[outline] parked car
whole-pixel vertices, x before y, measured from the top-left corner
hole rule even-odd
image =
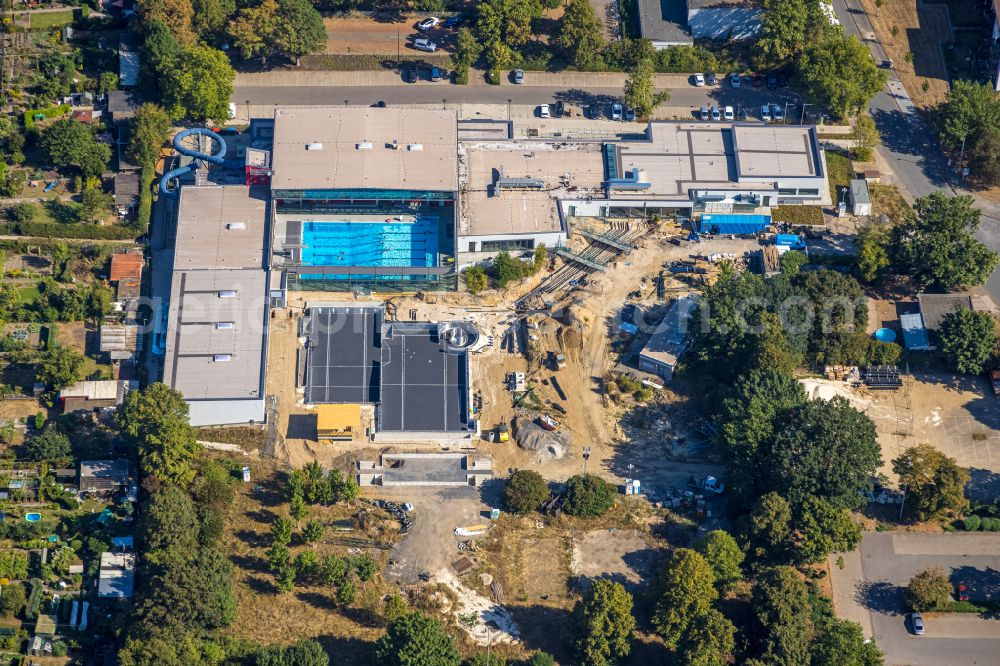
[[[596,104],[592,104],[587,106],[584,112],[585,117],[591,119],[596,119],[600,118],[600,107]]]
[[[419,72],[417,67],[409,67],[403,70],[403,80],[408,83],[416,83],[419,79]]]
[[[713,121],[717,121],[721,120],[721,113],[719,107],[713,105],[711,108],[711,118]]]
[[[412,47],[418,50],[432,53],[437,50],[437,44],[430,40],[425,38],[418,38],[413,40]]]
[[[697,87],[703,87],[706,83],[705,79],[704,74],[700,73],[695,73],[692,78],[693,80],[693,84]]]
[[[783,73],[778,73],[778,87],[787,87],[789,82],[789,78],[787,74]]]
[[[958,601],[963,602],[967,602],[970,600],[968,586],[964,583],[960,582],[957,586],[956,590],[956,596]]]
[[[442,24],[445,27],[449,28],[453,28],[459,26],[463,21],[462,17],[458,16],[453,16],[444,20]]]
[[[702,490],[718,494],[722,494],[725,488],[724,483],[720,480],[713,476],[700,477],[690,476],[688,482],[688,487],[695,490]]]
[[[514,84],[524,84],[524,71],[520,69],[515,69],[512,74],[512,79]]]
[[[718,82],[717,77],[715,73],[706,73],[705,76],[706,84],[710,86],[715,86]]]
[[[440,81],[443,77],[443,72],[439,67],[435,66],[431,66],[430,71],[430,79],[433,81]]]
[[[701,106],[699,113],[699,117],[701,121],[706,121],[710,119],[710,112],[708,106]]]
[[[742,82],[744,86],[751,86],[753,82],[754,77],[750,73],[742,75]]]
[[[538,108],[538,114],[540,118],[551,118],[551,113],[549,104],[541,104]]]
[[[375,108],[386,108],[386,102],[382,100],[380,100],[371,105]]]
[[[890,58],[886,60],[882,60],[879,64],[879,68],[888,69],[892,69],[894,63]]]
[[[629,107],[625,107],[624,114],[626,121],[631,122],[636,121],[636,114],[635,110]]]
[[[784,107],[779,104],[772,104],[772,115],[775,122],[784,122],[785,118],[785,114]]]
[[[753,87],[761,87],[764,82],[764,77],[760,74],[755,74],[752,78],[752,83]]]
[[[995,395],[1000,396],[1000,369],[994,369],[990,370],[988,375],[990,380],[993,391]]]
[[[566,105],[562,100],[558,100],[554,105],[554,109],[553,110],[556,117],[562,117],[566,115]]]
[[[914,635],[924,635],[925,629],[923,619],[921,613],[911,613],[910,618],[911,628]]]
[[[616,102],[611,105],[611,116],[612,120],[622,121],[623,117],[623,107],[621,103]]]
[[[729,78],[730,78],[730,83],[733,88],[741,88],[741,75],[738,73],[732,73]]]
[[[769,90],[773,90],[777,89],[778,85],[778,79],[776,74],[772,72],[767,74],[766,81],[766,85]]]
[[[724,109],[723,114],[724,120],[731,121],[735,119],[734,107],[726,105]]]
[[[766,104],[761,107],[761,119],[766,122],[771,121],[771,114],[770,105]]]
[[[416,24],[416,28],[421,31],[426,31],[438,26],[441,22],[439,18],[435,17],[429,17],[422,20]]]

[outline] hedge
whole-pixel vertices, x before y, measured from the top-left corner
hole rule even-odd
[[[46,120],[55,117],[59,117],[68,114],[72,108],[67,103],[45,109],[30,109],[24,112],[23,117],[25,127],[30,129],[35,123],[34,116],[38,114],[44,114]]]
[[[152,209],[152,184],[155,177],[155,167],[149,166],[143,166],[140,176],[140,189],[136,223],[138,230],[144,233],[148,230]]]
[[[980,516],[976,515],[970,515],[965,518],[963,522],[963,526],[964,530],[969,531],[978,531],[981,526],[981,520]]]
[[[20,235],[37,237],[106,240],[128,240],[135,239],[138,235],[136,228],[117,226],[103,226],[91,224],[69,224],[55,223],[23,222],[16,225],[17,231]]]

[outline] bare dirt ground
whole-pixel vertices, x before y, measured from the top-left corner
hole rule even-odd
[[[332,54],[369,54],[395,57],[399,53],[408,55],[421,54],[408,46],[410,42],[415,36],[426,36],[438,45],[439,50],[448,50],[447,42],[455,31],[439,28],[421,34],[414,26],[423,16],[408,16],[396,21],[377,21],[365,15],[331,17],[324,19],[328,35],[325,53]]]
[[[873,0],[862,0],[878,38],[893,61],[895,69],[916,106],[924,109],[932,107],[943,100],[948,90],[948,73],[941,48],[953,39],[947,9],[943,6],[909,0],[886,0],[880,9],[876,10]],[[906,53],[912,53],[912,62],[906,62]],[[892,33],[893,25],[899,29],[894,39]],[[927,90],[922,89],[925,81],[927,85]]]
[[[573,574],[591,580],[608,578],[620,583],[634,591],[642,582],[652,580],[654,572],[654,566],[664,553],[662,542],[638,530],[620,530],[612,528],[605,530],[598,530],[587,533],[574,539],[572,566]]]
[[[802,380],[811,397],[828,398],[842,394],[857,408],[869,415],[876,424],[883,457],[882,472],[892,480],[891,460],[899,456],[905,448],[922,443],[929,443],[956,460],[960,465],[970,467],[973,475],[973,493],[980,486],[982,493],[996,492],[996,472],[1000,472],[1000,400],[993,396],[983,377],[968,377],[949,374],[917,373],[907,378],[903,390],[880,392],[852,388],[844,382],[815,379]]]

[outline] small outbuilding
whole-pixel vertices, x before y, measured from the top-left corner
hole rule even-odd
[[[98,589],[98,597],[108,599],[128,599],[133,596],[134,586],[135,554],[131,553],[121,553],[105,552],[101,554]]]
[[[851,214],[857,216],[870,216],[872,213],[872,204],[867,180],[863,178],[851,179],[849,194],[849,203],[851,207]]]
[[[116,407],[122,403],[126,394],[130,391],[138,389],[138,382],[122,380],[102,380],[98,381],[81,381],[60,391],[58,395],[59,401],[65,414],[84,412]]]
[[[318,439],[349,441],[353,440],[361,429],[361,404],[327,404],[319,405],[317,409],[317,435]]]
[[[113,492],[129,483],[130,473],[128,459],[113,460],[81,461],[80,466],[79,488],[81,493],[102,493]]]

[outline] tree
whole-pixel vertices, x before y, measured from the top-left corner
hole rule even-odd
[[[953,290],[985,283],[1000,257],[973,236],[980,223],[980,212],[975,208],[972,196],[947,196],[941,193],[935,193],[917,200],[905,222],[893,229],[894,265],[899,271],[914,275],[922,286]]]
[[[128,393],[118,411],[117,417],[123,433],[138,447],[141,464],[144,472],[165,481],[186,487],[195,476],[193,461],[198,448],[193,431],[189,423],[188,406],[180,393],[157,381],[141,391],[132,391]]]
[[[653,83],[654,66],[651,59],[646,58],[639,61],[625,82],[624,91],[624,100],[626,105],[634,109],[638,117],[647,117],[658,104],[669,99],[669,94],[665,92],[657,94]]]
[[[26,596],[25,589],[23,584],[15,581],[4,585],[0,597],[0,612],[9,617],[17,615],[26,606]]]
[[[735,626],[715,608],[709,608],[703,617],[692,625],[686,633],[680,638],[675,653],[680,658],[678,662],[690,666],[726,666],[734,662],[732,654],[735,648]]]
[[[824,38],[812,39],[807,32],[802,37],[810,40],[798,62],[798,75],[805,93],[810,102],[829,108],[835,116],[844,117],[861,112],[868,104],[872,97],[884,87],[888,75],[872,59],[867,47],[854,36],[848,36],[841,30],[828,30]]]
[[[762,639],[762,661],[773,666],[806,666],[809,662],[809,635],[812,628],[810,618],[811,610],[807,588],[796,571],[790,567],[781,566],[765,570],[759,578],[753,590],[752,607],[756,616],[758,632]]]
[[[791,531],[791,509],[787,501],[775,492],[769,492],[758,499],[750,512],[746,536],[749,553],[759,561],[782,561],[788,546],[787,541]]]
[[[290,513],[297,523],[309,516],[309,509],[305,502],[304,497],[300,494],[294,494],[290,503]]]
[[[569,0],[555,37],[555,45],[562,50],[567,60],[579,71],[597,71],[603,69],[604,63],[601,56],[606,46],[603,36],[603,25],[595,13],[591,4],[586,0]]]
[[[880,140],[880,135],[877,127],[872,117],[863,113],[857,116],[852,132],[851,138],[854,143],[854,159],[861,161],[868,161],[872,159],[874,149],[878,144]]]
[[[970,143],[966,152],[966,161],[961,167],[968,165],[971,174],[984,183],[990,185],[1000,184],[1000,128],[985,128]]]
[[[289,545],[293,531],[293,525],[290,519],[278,516],[271,526],[271,533],[273,541],[283,545]]]
[[[42,134],[41,145],[54,165],[60,168],[74,167],[84,178],[99,176],[106,169],[111,156],[111,151],[109,146],[98,141],[89,126],[68,118],[63,118],[50,125]]]
[[[36,461],[61,459],[69,456],[71,452],[71,446],[69,438],[54,427],[49,425],[44,431],[28,440],[26,447],[29,458]]]
[[[950,86],[944,102],[939,105],[935,117],[941,141],[947,147],[953,150],[958,150],[964,141],[975,143],[976,139],[989,128],[1000,127],[1000,101],[991,85],[963,79],[957,79]]]
[[[158,22],[166,26],[174,37],[183,44],[189,44],[195,42],[195,35],[193,27],[194,9],[191,0],[137,0],[136,11],[143,25],[148,27],[152,22]]]
[[[322,51],[326,44],[327,32],[321,15],[309,0],[278,0],[276,29],[274,40],[279,49],[298,65],[302,56]]]
[[[760,31],[756,45],[762,62],[772,65],[780,65],[800,54],[806,47],[811,37],[815,38],[816,30],[823,26],[819,3],[808,0],[765,0]]]
[[[104,219],[110,211],[114,201],[112,195],[105,193],[101,186],[86,188],[81,195],[81,217],[88,221],[99,221]]]
[[[524,662],[525,666],[554,666],[554,660],[553,656],[545,652],[540,651],[533,654],[530,659]]]
[[[862,280],[870,283],[881,277],[891,264],[890,254],[891,250],[891,228],[886,224],[873,220],[861,229],[857,235],[855,242],[858,248],[857,260],[859,272]]]
[[[930,611],[945,605],[951,600],[952,586],[943,569],[939,567],[931,567],[913,576],[906,587],[905,594],[908,607],[913,611],[922,612]]]
[[[691,549],[681,548],[673,552],[658,581],[657,602],[651,624],[669,647],[676,648],[684,636],[705,617],[718,595],[715,586],[715,578],[709,564],[702,555]]]
[[[325,530],[323,523],[316,521],[309,521],[306,525],[303,531],[303,541],[306,543],[312,543],[320,540],[323,536]]]
[[[898,475],[900,486],[906,489],[906,504],[921,521],[950,513],[962,511],[966,507],[965,488],[971,478],[968,470],[957,465],[956,459],[947,456],[928,444],[921,444],[905,450],[901,456],[892,462],[894,473]]]
[[[130,141],[128,147],[128,156],[141,166],[152,167],[158,158],[162,146],[166,143],[171,126],[171,122],[169,116],[163,108],[153,103],[147,103],[141,105],[136,111],[135,115],[130,124]]]
[[[583,663],[601,666],[612,664],[629,654],[631,647],[630,643],[635,627],[635,620],[632,615],[633,599],[621,584],[607,579],[599,579],[594,581],[590,589],[573,611],[577,628],[577,651]]]
[[[525,514],[535,511],[549,497],[549,491],[547,483],[541,475],[532,470],[515,470],[511,475],[503,491],[501,499],[505,510],[512,513]]]
[[[722,530],[712,530],[696,546],[696,550],[703,556],[710,566],[714,575],[716,584],[721,593],[732,588],[734,584],[742,579],[742,564],[745,558],[745,554],[736,541],[730,534]]]
[[[391,594],[385,598],[383,615],[389,624],[404,616],[408,613],[408,607],[405,599],[399,594]]]
[[[385,666],[459,666],[460,660],[454,641],[445,631],[439,622],[419,612],[413,612],[390,624],[387,632],[376,644],[376,661]]]
[[[359,578],[362,582],[369,582],[374,576],[377,571],[377,566],[374,560],[369,556],[365,554],[361,554],[353,559],[353,567]]]
[[[235,73],[224,53],[213,48],[202,46],[193,46],[185,49],[170,69],[163,73],[162,81],[164,106],[173,118],[189,118],[199,120],[226,120],[229,115],[229,105]]]
[[[819,626],[811,644],[811,666],[881,666],[884,662],[884,655],[873,641],[866,642],[861,626],[855,622],[830,617]]]
[[[189,495],[175,486],[165,485],[150,495],[141,514],[140,526],[140,536],[146,560],[153,565],[164,566],[186,559],[197,550],[197,531],[198,520],[194,505]]]
[[[321,566],[321,575],[324,581],[327,585],[336,586],[341,585],[346,579],[348,571],[347,564],[343,559],[336,555],[330,555],[323,559]]]
[[[473,265],[464,269],[462,274],[469,292],[474,295],[479,293],[487,287],[487,276],[485,271],[480,265]]]
[[[942,319],[938,332],[940,336],[942,352],[947,356],[959,373],[978,374],[983,372],[993,357],[997,341],[996,323],[990,313],[983,311],[959,310],[946,314]]]
[[[599,477],[587,474],[574,476],[567,480],[566,487],[566,494],[563,509],[568,515],[584,517],[596,517],[604,514],[614,505],[616,490],[614,486]]]
[[[836,509],[825,500],[817,497],[806,497],[797,509],[798,516],[795,522],[794,551],[798,560],[803,563],[816,563],[821,561],[832,552],[843,552],[852,550],[860,542],[861,536],[860,526],[851,519],[849,512],[845,509]]]
[[[457,70],[466,71],[474,64],[482,51],[482,46],[470,29],[466,27],[461,27],[456,34],[455,49],[452,58]]]
[[[181,54],[182,46],[166,24],[157,20],[152,20],[146,27],[144,40],[141,49],[141,67],[140,72],[141,82],[144,88],[161,95],[163,91],[162,77],[174,64]]]
[[[193,27],[195,31],[203,41],[207,41],[212,37],[221,33],[226,21],[236,10],[236,0],[193,0]]]
[[[232,564],[226,556],[211,548],[201,549],[193,548],[184,559],[177,560],[148,581],[148,591],[142,600],[139,612],[145,621],[166,627],[182,627],[194,629],[215,629],[231,624],[236,616],[236,604],[232,592]]]
[[[85,361],[85,357],[74,349],[60,345],[54,345],[38,357],[35,366],[35,374],[36,380],[57,389],[65,388],[79,381],[82,377]]]

